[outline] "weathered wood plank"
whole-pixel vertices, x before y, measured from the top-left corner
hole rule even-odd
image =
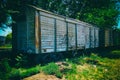
[[[55,30],[54,25],[54,19],[53,18],[49,18],[44,16],[41,16],[41,47],[42,53],[50,52],[54,52],[54,28]]]
[[[56,25],[57,29],[57,36],[56,34],[57,42],[57,51],[66,51],[66,26],[65,21],[57,20],[57,27]]]

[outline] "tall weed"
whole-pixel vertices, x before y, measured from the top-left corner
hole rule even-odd
[[[49,64],[43,67],[42,70],[45,74],[54,75],[55,75],[60,78],[62,77],[62,75],[60,71],[59,66],[54,63],[49,63]]]

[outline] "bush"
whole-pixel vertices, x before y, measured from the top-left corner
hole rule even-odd
[[[12,33],[11,33],[7,35],[6,38],[5,43],[8,44],[12,44]]]
[[[42,70],[45,74],[54,75],[55,75],[60,78],[62,77],[62,75],[59,69],[59,66],[54,63],[49,63],[48,65],[42,68]]]
[[[37,66],[35,67],[21,71],[20,75],[22,79],[23,78],[24,78],[35,74],[40,72],[40,66]]]
[[[7,58],[3,59],[0,61],[0,80],[7,80],[8,78],[8,73],[11,72],[12,69],[9,64],[9,59]]]
[[[11,71],[11,68],[9,64],[9,59],[7,58],[3,59],[2,59],[0,63],[0,71],[5,72],[6,72],[6,73]]]
[[[120,57],[120,50],[115,50],[110,53],[114,55],[119,55]]]
[[[18,62],[14,65],[19,68],[20,67],[26,67],[28,62],[27,56],[22,54],[18,54],[20,55],[16,55],[18,56],[14,59]]]
[[[67,72],[70,74],[76,74],[77,72],[76,68],[76,64],[71,64],[71,69]]]
[[[20,80],[21,76],[20,78],[20,73],[19,69],[12,69],[12,70],[8,75],[9,80]]]

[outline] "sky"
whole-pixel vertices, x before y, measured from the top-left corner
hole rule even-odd
[[[5,38],[8,34],[12,33],[12,30],[10,26],[6,26],[9,25],[11,25],[13,21],[12,22],[12,17],[10,16],[8,16],[6,22],[4,23],[0,23],[0,27],[1,25],[0,30],[0,36],[4,36]]]
[[[4,27],[0,27],[0,36],[4,36],[5,37],[12,32],[12,29],[4,24],[1,25]]]
[[[117,26],[120,30],[120,15],[119,13],[118,22],[118,26]],[[120,10],[120,2],[119,2],[115,5],[117,5],[119,12]]]
[[[118,26],[117,26],[120,30],[120,19],[118,22]]]

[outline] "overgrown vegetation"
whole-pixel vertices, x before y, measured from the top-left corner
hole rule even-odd
[[[39,73],[45,73],[47,75],[54,75],[58,77],[59,78],[64,79],[62,78],[69,80],[120,80],[120,55],[120,50],[115,50],[105,54],[114,55],[115,55],[119,56],[119,58],[109,58],[104,56],[104,57],[101,56],[96,53],[91,53],[91,55],[89,56],[83,55],[85,56],[81,56],[74,58],[66,58],[65,60],[56,62],[52,62],[42,66],[41,65],[37,65],[32,67],[26,68],[22,67],[24,66],[23,63],[27,64],[26,59],[27,59],[26,57],[24,58],[22,54],[20,54],[14,59],[17,60],[15,67],[10,65],[11,58],[6,58],[0,59],[0,79],[3,80],[19,80],[32,75]]]
[[[95,54],[91,54],[90,57],[81,57],[77,59],[75,59],[69,60],[73,63],[70,65],[75,65],[76,63],[76,68],[72,67],[74,68],[71,67],[71,69],[76,69],[75,72],[70,73],[70,72],[67,73],[66,78],[69,80],[119,80],[120,78],[120,68],[119,70],[120,64],[120,59],[116,59],[102,58]]]
[[[62,77],[62,75],[59,69],[59,66],[54,63],[49,63],[49,64],[43,67],[42,70],[45,74],[54,75],[55,75],[60,78]]]

